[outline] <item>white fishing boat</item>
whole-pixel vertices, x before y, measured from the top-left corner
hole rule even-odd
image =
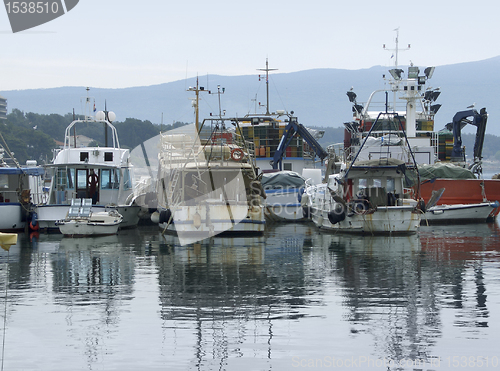
[[[413,154],[410,149],[406,152],[408,156],[406,161],[391,157],[357,161],[367,140],[366,137],[359,150],[347,167],[342,167],[340,173],[329,175],[328,182],[306,188],[306,197],[313,222],[321,229],[347,233],[372,234],[413,234],[419,229],[422,205],[419,199],[418,194],[414,195],[408,183],[409,174],[415,170],[418,183],[418,172]],[[380,113],[374,124],[382,117],[388,113]]]
[[[161,149],[159,155],[158,186],[158,200],[159,210],[154,216],[163,232],[176,234],[183,244],[198,241],[205,238],[217,235],[245,236],[262,235],[265,227],[264,210],[260,202],[261,188],[256,176],[250,145],[237,135],[222,136],[220,131],[224,126],[225,120],[215,119],[206,119],[201,126],[213,124],[210,138],[200,140],[196,133],[199,133],[194,124],[181,128],[182,133],[177,129],[161,135]]]
[[[265,223],[264,208],[261,204],[261,197],[264,193],[260,182],[257,178],[257,170],[255,166],[255,149],[252,143],[245,140],[241,133],[240,121],[236,118],[225,119],[220,106],[220,95],[224,92],[218,86],[219,104],[219,118],[204,119],[200,126],[198,119],[198,106],[199,92],[204,89],[197,86],[188,90],[196,92],[195,109],[195,123],[160,134],[158,161],[157,191],[158,211],[152,214],[152,220],[158,223],[163,233],[175,234],[183,245],[214,236],[261,236],[264,232]]]
[[[40,167],[36,167],[36,162],[32,161],[28,162],[26,166],[22,166],[11,156],[7,146],[4,142],[4,146],[0,144],[0,231],[5,232],[23,231],[32,221],[32,203],[36,203],[36,200],[41,200],[41,187],[44,170]],[[4,157],[6,153],[10,158]],[[32,222],[36,225],[36,220]]]
[[[66,218],[55,223],[64,236],[75,237],[99,236],[112,235],[116,234],[123,218],[116,210],[100,211],[94,212],[92,209],[92,199],[72,199]]]
[[[449,205],[445,204],[437,204],[445,191],[445,189],[443,188],[437,191],[432,191],[432,195],[425,207],[425,212],[422,217],[421,221],[421,225],[440,224],[455,224],[484,223],[493,215],[500,206],[499,201],[491,202],[485,202],[466,204],[453,204]]]
[[[337,177],[331,176],[328,183],[310,187],[307,191],[312,220],[320,229],[349,233],[372,234],[411,234],[416,232],[420,223],[421,212],[417,208],[418,203],[415,199],[407,198],[403,184],[406,167],[403,161],[393,160],[373,160],[359,163],[351,167],[345,174],[341,173]]]
[[[493,202],[485,202],[473,204],[461,204],[441,205],[437,205],[427,209],[425,213],[422,217],[421,223],[422,225],[429,224],[437,224],[484,223],[490,218],[492,213],[500,206],[498,201]]]
[[[135,227],[138,223],[141,208],[136,202],[132,182],[133,167],[131,163],[129,150],[120,147],[116,128],[111,124],[115,117],[114,113],[99,111],[94,118],[86,115],[84,119],[76,119],[66,128],[63,148],[57,152],[52,163],[46,166],[47,171],[51,173],[51,180],[47,202],[35,206],[35,210],[37,214],[40,229],[59,231],[54,222],[65,218],[72,199],[79,198],[91,198],[94,212],[108,208],[114,208],[123,218],[119,228]],[[106,142],[104,147],[77,147],[76,141],[72,135],[72,131],[76,131],[76,124],[88,124],[89,122],[104,124]],[[109,140],[108,145],[108,133],[110,133]]]

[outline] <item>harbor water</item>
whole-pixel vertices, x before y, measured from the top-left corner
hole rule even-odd
[[[8,251],[0,250],[0,304],[2,311],[3,370],[282,370],[307,369],[416,370],[500,369],[500,230],[498,222],[489,224],[421,227],[419,234],[407,237],[362,237],[319,233],[313,224],[279,224],[268,227],[264,238],[214,238],[183,247],[175,237],[161,235],[155,226],[121,231],[116,236],[93,238],[69,238],[58,235],[20,235],[18,243]]]

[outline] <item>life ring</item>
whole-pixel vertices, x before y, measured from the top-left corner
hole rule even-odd
[[[233,148],[231,152],[231,156],[232,160],[237,161],[241,161],[243,158],[244,157],[244,153],[242,149],[238,148]],[[238,153],[238,155],[234,155],[237,153]]]
[[[29,226],[32,231],[36,231],[39,229],[39,225],[37,222],[34,226],[33,223],[34,222],[30,222]]]
[[[93,189],[94,193],[97,188],[99,184],[99,178],[97,174],[93,173],[92,173],[88,175],[88,177],[87,181],[90,189]]]

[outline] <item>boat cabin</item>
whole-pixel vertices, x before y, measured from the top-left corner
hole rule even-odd
[[[346,187],[344,193],[344,197],[346,201],[357,200],[368,200],[372,207],[383,206],[397,206],[399,200],[406,197],[405,189],[404,185],[406,173],[406,167],[404,162],[391,159],[389,160],[376,160],[361,162],[350,168],[345,178]]]
[[[126,156],[125,150],[109,148],[98,149],[94,148],[79,148],[75,149],[68,149],[59,153],[53,165],[48,166],[52,176],[49,197],[49,204],[70,204],[72,198],[91,198],[93,204],[106,204],[111,203],[122,204],[132,192],[131,172],[127,157],[125,165],[121,163],[122,157]],[[64,159],[59,157],[67,157]]]

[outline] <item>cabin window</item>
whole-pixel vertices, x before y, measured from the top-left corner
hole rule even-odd
[[[113,169],[112,172],[112,187],[113,189],[117,189],[119,188],[120,180],[120,171],[117,169]]]
[[[87,170],[85,169],[78,169],[77,172],[77,188],[80,189],[86,189],[87,187]]]
[[[388,177],[386,183],[386,191],[389,193],[393,193],[391,192],[395,191],[395,179],[390,177]]]
[[[67,168],[69,169],[66,169],[67,187],[70,189],[74,189],[75,170],[76,169],[70,168],[72,169]]]
[[[89,157],[89,152],[80,152],[80,161],[85,162],[83,161],[88,161]]]
[[[378,187],[378,188],[382,187],[382,180],[380,179],[373,179],[372,184],[374,187]]]
[[[361,178],[359,179],[358,180],[358,184],[356,192],[355,198],[360,198],[364,193],[364,191],[362,191],[368,187],[368,183],[367,179]]]
[[[6,174],[1,174],[0,177],[0,188],[8,188],[9,186],[8,175]]]
[[[119,171],[115,169],[102,169],[101,172],[101,189],[118,189],[119,187]]]
[[[132,188],[132,186],[129,169],[124,169],[123,174],[123,188],[124,190],[128,190]]]
[[[104,155],[104,161],[111,162],[109,161],[113,161],[113,152],[105,152]]]
[[[112,186],[111,181],[111,171],[108,169],[105,169],[101,170],[101,189],[111,189]]]
[[[59,168],[57,171],[57,180],[56,182],[57,190],[59,190],[74,189],[74,185],[75,169],[65,168]]]
[[[290,163],[284,163],[283,165],[283,169],[286,171],[292,171],[292,164]]]

